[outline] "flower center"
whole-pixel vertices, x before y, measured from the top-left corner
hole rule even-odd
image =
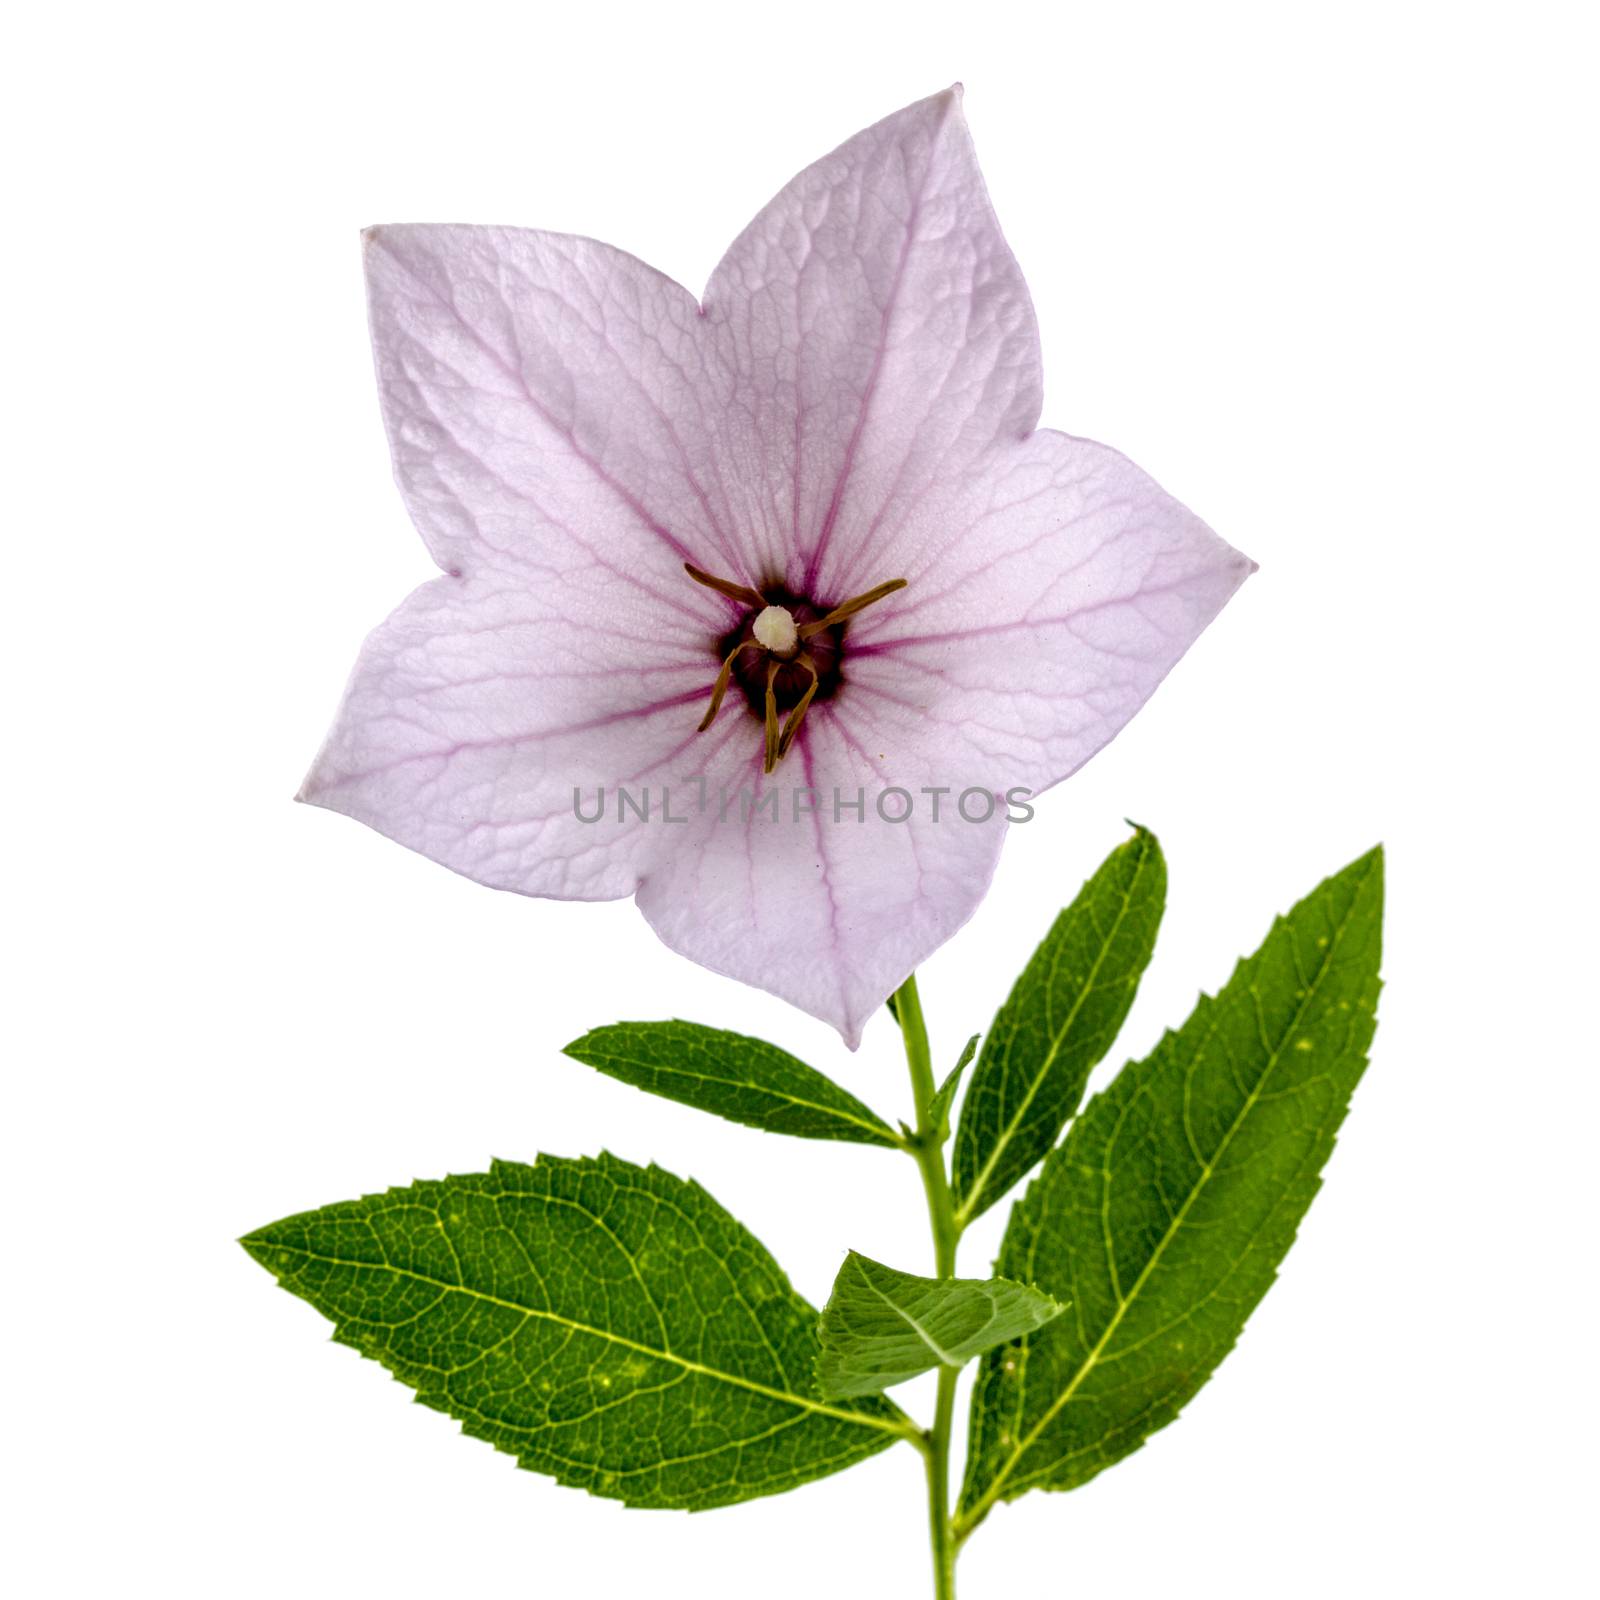
[[[790,592],[780,585],[770,585],[763,591],[712,576],[686,563],[690,577],[748,608],[738,625],[716,643],[720,665],[700,732],[712,726],[731,682],[736,682],[764,727],[764,771],[770,774],[791,746],[813,701],[830,697],[839,685],[843,637],[847,621],[860,611],[906,586],[906,579],[892,580],[831,608]]]

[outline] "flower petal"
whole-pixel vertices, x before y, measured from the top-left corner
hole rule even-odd
[[[606,899],[630,895],[652,861],[688,828],[662,822],[660,790],[702,770],[720,784],[755,765],[756,738],[747,712],[697,738],[695,731],[712,674],[706,659],[666,634],[653,639],[595,633],[593,626],[550,617],[538,595],[491,578],[438,579],[418,590],[367,639],[336,722],[300,797],[351,816],[445,865],[490,886],[557,898]],[[622,785],[651,808],[648,821],[618,801]]]
[[[587,239],[509,228],[416,225],[375,228],[365,235],[369,308],[382,407],[399,489],[432,555],[448,572],[475,572],[487,565],[536,587],[559,584],[575,571],[603,574],[668,608],[719,622],[726,609],[685,582],[683,561],[738,577],[741,551],[717,481],[703,399],[706,390],[698,307],[687,291],[627,254]]]
[[[662,782],[691,738],[715,671],[714,647],[739,608],[687,579],[684,560],[739,574],[703,413],[698,309],[689,293],[629,256],[588,240],[503,228],[404,226],[370,230],[365,238],[370,312],[384,419],[401,493],[432,554],[453,576],[423,587],[368,639],[333,729],[301,797],[348,813],[479,881],[536,894],[599,899],[631,894],[656,833],[637,822],[588,827],[574,815],[573,790]]]
[[[907,525],[891,548],[911,576],[911,586],[854,622],[848,643],[849,697],[877,703],[898,717],[897,741],[938,751],[950,782],[976,781],[1002,791],[1018,784],[1038,793],[1071,774],[1121,729],[1255,567],[1122,455],[1099,444],[1043,429],[994,453],[986,469],[928,505],[929,522]]]
[[[872,742],[880,732],[870,707],[846,718],[827,705],[811,715],[790,758],[768,779],[741,777],[751,801],[765,801],[770,810],[734,800],[722,817],[713,779],[710,803],[698,829],[649,869],[636,897],[641,910],[668,946],[702,965],[768,991],[838,1028],[849,1048],[857,1048],[864,1023],[914,968],[967,920],[986,891],[1005,835],[1004,809],[970,806],[976,821],[962,821],[954,792],[943,796],[937,822],[925,787],[944,782],[940,758]],[[878,799],[895,786],[906,795],[887,796],[886,815],[911,810],[905,822],[884,821]]]
[[[997,438],[1025,436],[1037,421],[1041,400],[1041,366],[1035,320],[1025,285],[991,209],[960,108],[957,88],[884,119],[801,173],[752,222],[718,266],[705,293],[706,324],[730,391],[722,442],[724,456],[760,467],[743,507],[743,535],[758,542],[764,575],[829,602],[901,574],[866,559],[866,552],[935,486],[957,481]]]

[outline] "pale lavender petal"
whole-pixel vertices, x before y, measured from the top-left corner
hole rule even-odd
[[[995,452],[986,468],[928,506],[929,525],[905,528],[892,549],[911,576],[910,586],[853,623],[849,652],[851,706],[866,701],[897,717],[897,740],[938,752],[952,777],[1041,791],[1075,771],[1127,722],[1255,567],[1122,455],[1098,444],[1043,430]]]
[[[532,593],[494,578],[439,579],[420,589],[367,640],[334,727],[301,796],[354,817],[455,870],[494,887],[559,898],[606,899],[630,895],[656,855],[674,846],[686,823],[663,824],[659,792],[702,770],[721,783],[758,764],[743,716],[696,737],[711,675],[705,657],[668,632],[656,637],[552,617]],[[621,808],[618,786],[627,786],[636,808]],[[640,800],[651,808],[648,823],[637,814]]]
[[[688,293],[629,256],[590,241],[511,229],[419,226],[372,229],[365,238],[370,310],[383,413],[401,493],[431,552],[453,577],[423,587],[368,640],[333,730],[301,797],[345,812],[483,882],[533,893],[597,899],[629,894],[653,833],[638,824],[587,828],[574,817],[572,789],[663,781],[675,753],[688,747],[715,669],[712,651],[737,609],[687,579],[683,560],[738,573],[737,551],[713,498],[718,491],[699,406],[698,310]]]
[[[684,560],[739,578],[743,546],[725,505],[702,408],[705,376],[697,305],[687,291],[625,253],[586,239],[509,228],[396,225],[369,230],[365,242],[370,317],[381,400],[399,487],[431,553],[446,571],[475,572],[486,564],[533,587],[594,578],[612,585],[615,605],[632,603],[622,589],[630,585],[665,609],[720,621],[721,607],[684,580]]]
[[[1036,326],[1025,284],[992,213],[955,89],[909,107],[860,134],[795,178],[746,229],[717,268],[705,294],[706,324],[731,391],[722,440],[723,456],[752,466],[740,506],[742,535],[755,544],[768,577],[830,602],[898,575],[868,557],[932,488],[956,482],[997,438],[1024,436],[1038,420],[1042,378]]]
[[[870,707],[848,717],[829,706],[808,722],[806,740],[771,778],[740,777],[749,800],[775,799],[775,815],[739,800],[737,784],[719,801],[715,774],[708,788],[708,811],[691,839],[649,871],[636,896],[640,908],[667,945],[703,965],[771,992],[838,1028],[850,1049],[857,1047],[865,1021],[920,962],[962,926],[986,892],[1005,834],[1004,808],[969,800],[970,823],[961,819],[955,792],[936,799],[923,791],[944,782],[945,765],[938,753],[901,750],[885,739]],[[894,787],[907,794],[885,798],[887,816],[912,808],[907,822],[884,821],[877,804]]]

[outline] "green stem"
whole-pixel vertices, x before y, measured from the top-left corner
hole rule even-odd
[[[958,1548],[949,1511],[949,1481],[950,1443],[958,1369],[942,1366],[939,1370],[935,1421],[929,1435],[926,1462],[929,1499],[930,1535],[936,1600],[955,1600],[955,1567]]]
[[[943,1137],[931,1114],[936,1090],[925,1022],[914,974],[899,988],[895,1000],[916,1104],[917,1126],[908,1144],[921,1172],[933,1236],[936,1277],[954,1277],[959,1232],[943,1152]],[[922,1439],[926,1466],[935,1600],[955,1600],[956,1545],[949,1506],[950,1447],[958,1369],[950,1367],[939,1368],[935,1420]]]

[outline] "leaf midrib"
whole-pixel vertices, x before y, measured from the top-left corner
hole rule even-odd
[[[903,1309],[876,1285],[862,1269],[858,1268],[858,1275],[867,1288],[907,1324],[913,1332],[934,1355],[939,1365],[957,1367],[963,1364],[953,1354],[942,1349],[911,1314]]]
[[[909,1436],[907,1425],[832,1406],[704,1365],[674,1352],[634,1341],[614,1332],[546,1310],[528,1307],[473,1287],[448,1282],[414,1270],[385,1264],[353,1261],[297,1247],[271,1243],[272,1250],[340,1268],[392,1274],[449,1293],[457,1293],[519,1314],[526,1318],[550,1322],[574,1332],[590,1335],[634,1352],[677,1365],[684,1370],[735,1386],[777,1401],[843,1421],[904,1437]]]
[[[1005,1462],[971,1512],[958,1514],[954,1521],[958,1541],[970,1534],[994,1504],[1014,1468],[1099,1364],[1107,1346],[1171,1242],[1181,1230],[1190,1211],[1235,1136],[1255,1106],[1284,1053],[1286,1042],[1295,1032],[1328,973],[1333,958],[1353,918],[1359,898],[1370,876],[1370,868],[1352,895],[1350,907],[1332,935],[1316,975],[1308,985],[1289,1025],[1283,1029],[1266,1065],[1208,1162],[1203,1162],[1201,1175],[1172,1219],[1126,1297],[1119,1297],[1119,1307],[1067,1386],[1028,1433],[1014,1445]]]
[[[1129,913],[1135,891],[1148,865],[1147,851],[1121,899],[1121,905],[1067,1017],[1053,1036],[1050,1049],[1015,1114],[1009,1121],[990,1156],[978,1173],[971,1191],[957,1211],[957,1227],[963,1229],[977,1214],[976,1203],[981,1197],[996,1166],[1015,1134],[1059,1054],[1063,1043],[1076,1020],[1108,955],[1116,935]]]
[[[758,1082],[680,1068],[639,1063],[637,1058],[594,1051],[592,1055],[614,1063],[619,1062],[646,1066],[647,1070],[669,1077],[681,1077],[699,1082],[752,1091],[771,1100],[811,1110],[860,1128],[874,1135],[874,1142],[897,1145],[893,1130],[885,1123],[875,1118],[870,1121],[830,1105],[811,1101],[782,1090],[776,1090]],[[574,1057],[593,1066],[594,1062],[583,1056]]]

